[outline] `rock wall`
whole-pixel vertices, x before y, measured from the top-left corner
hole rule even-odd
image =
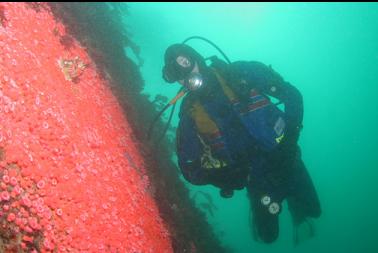
[[[170,236],[160,216],[156,203],[150,195],[150,180],[146,173],[145,163],[135,140],[132,129],[117,100],[113,95],[106,80],[100,75],[84,48],[73,38],[67,35],[64,25],[55,20],[48,5],[36,5],[21,3],[0,3],[0,201],[0,252],[172,252]]]

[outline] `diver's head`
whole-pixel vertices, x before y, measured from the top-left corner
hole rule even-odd
[[[202,86],[203,82],[203,78],[202,76],[206,69],[206,66],[204,58],[192,48],[184,44],[174,44],[167,48],[164,58],[165,60],[165,65],[163,68],[163,77],[166,82],[171,83],[178,82],[185,86],[188,90],[195,90]]]

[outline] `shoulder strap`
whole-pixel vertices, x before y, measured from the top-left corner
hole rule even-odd
[[[226,96],[230,101],[232,103],[239,101],[236,95],[232,90],[226,83],[226,81],[220,74],[216,69],[213,69],[216,76],[220,84],[223,91]]]
[[[204,108],[200,103],[198,100],[194,101],[193,105],[191,107],[189,112],[191,117],[194,121],[197,128],[200,134],[211,135],[213,135],[219,132],[219,129],[216,124],[210,117]]]

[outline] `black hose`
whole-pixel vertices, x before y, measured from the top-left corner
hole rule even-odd
[[[182,86],[174,98],[167,104],[164,107],[153,120],[148,130],[147,135],[147,140],[149,141],[151,137],[153,129],[157,121],[161,116],[168,108],[169,106],[174,105],[173,109],[171,113],[165,129],[166,132],[168,128],[172,117],[173,115],[175,105],[178,99],[182,97],[186,92],[186,88]],[[165,131],[163,134],[164,137],[165,133]]]
[[[188,38],[183,41],[182,44],[184,44],[190,40],[193,39],[199,39],[203,40],[207,42],[217,49],[222,55],[229,64],[231,64],[231,62],[227,56],[225,54],[216,44],[205,38],[200,36],[192,36]]]
[[[170,104],[167,104],[159,113],[154,119],[151,124],[147,133],[147,140],[150,140],[153,128],[154,128],[156,122],[165,111],[165,110],[169,108]]]
[[[170,123],[172,119],[175,109],[176,103],[175,103],[172,108],[171,111],[169,118],[166,124],[165,129],[164,129],[162,134],[157,141],[158,144],[164,137],[170,125]]]

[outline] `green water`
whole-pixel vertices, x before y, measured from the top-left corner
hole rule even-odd
[[[253,241],[248,224],[249,206],[245,191],[240,191],[231,199],[221,199],[216,188],[209,186],[199,187],[188,185],[193,195],[196,191],[204,191],[211,194],[218,209],[212,217],[208,212],[208,219],[223,242],[237,253],[264,252],[378,252],[378,196],[378,147],[378,104],[375,100],[378,93],[378,3],[129,3],[128,29],[132,34],[134,40],[140,47],[144,64],[141,70],[146,84],[145,92],[151,94],[151,98],[158,94],[172,97],[180,87],[176,84],[166,84],[161,77],[164,51],[170,44],[182,42],[186,38],[193,35],[203,36],[215,42],[232,60],[256,60],[269,64],[287,80],[300,90],[304,98],[304,127],[300,140],[304,160],[319,194],[323,211],[322,216],[316,222],[316,237],[293,247],[291,219],[286,208],[280,216],[280,237],[273,245],[266,245]],[[217,53],[212,47],[200,40],[188,43],[206,57]],[[197,199],[198,204],[205,201],[200,195]],[[177,114],[172,124],[177,124]]]

